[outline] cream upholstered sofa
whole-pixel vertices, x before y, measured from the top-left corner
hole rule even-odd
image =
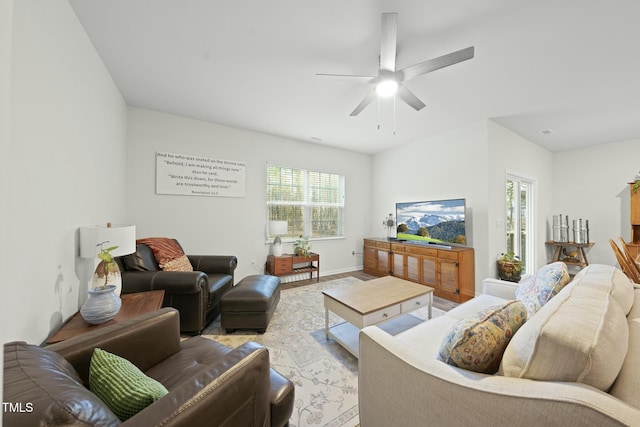
[[[518,284],[491,279],[483,281],[483,294],[455,308],[447,313],[393,336],[373,325],[360,332],[359,379],[359,406],[361,426],[532,426],[640,426],[640,291],[619,269],[604,265],[591,265],[583,270],[523,324],[513,335],[502,356],[499,371],[494,374],[480,373],[450,365],[438,359],[441,343],[456,323],[490,306],[501,305],[514,298]]]

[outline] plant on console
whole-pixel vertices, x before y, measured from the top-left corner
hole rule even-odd
[[[305,257],[309,256],[311,247],[310,243],[309,245],[308,237],[304,236],[301,235],[294,243],[294,253],[299,256],[303,256]]]

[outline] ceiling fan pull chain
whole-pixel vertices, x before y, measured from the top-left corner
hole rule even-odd
[[[393,134],[395,137],[396,133],[396,95],[394,95],[393,98]]]
[[[377,96],[377,128],[379,132],[381,128],[380,121],[381,114],[380,113],[380,98],[381,97]]]

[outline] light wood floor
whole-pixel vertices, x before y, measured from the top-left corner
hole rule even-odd
[[[360,270],[351,272],[331,275],[321,276],[319,280],[321,282],[325,282],[342,278],[350,277],[354,277],[364,281],[375,279],[375,276],[369,275]],[[447,311],[458,305],[457,303],[435,296],[434,295],[433,306],[436,308]],[[315,276],[313,279],[301,280],[281,284],[281,290],[317,284]]]

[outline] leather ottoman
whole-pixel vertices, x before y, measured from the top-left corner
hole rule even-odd
[[[280,299],[280,279],[274,276],[266,275],[252,275],[244,278],[235,286],[221,297],[221,326],[228,334],[238,329],[252,329],[261,334],[265,332]]]

